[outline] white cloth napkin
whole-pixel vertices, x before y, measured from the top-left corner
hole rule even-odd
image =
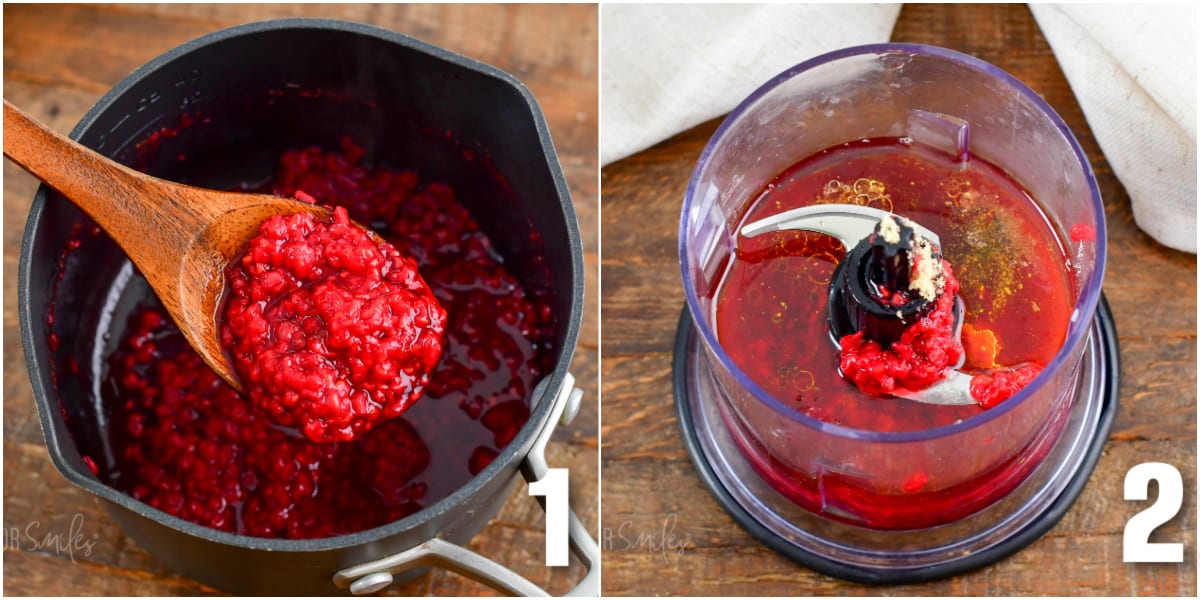
[[[1031,5],[1034,16],[1052,48],[1106,158],[1131,197],[1134,218],[1139,227],[1164,246],[1196,253],[1196,103],[1197,95],[1196,28],[1197,14],[1195,5]]]
[[[679,132],[731,111],[740,101],[773,76],[809,58],[844,47],[888,41],[901,5],[648,5],[602,4],[601,163],[606,164],[640,151]]]
[[[900,5],[640,5],[608,4],[602,5],[602,165],[629,156],[684,130],[726,113],[769,78],[809,58],[838,48],[887,41],[900,11]],[[1196,253],[1196,8],[1182,5],[1035,5],[1031,7],[1072,88],[1102,150],[1131,197],[1135,220],[1142,229],[1165,246]]]

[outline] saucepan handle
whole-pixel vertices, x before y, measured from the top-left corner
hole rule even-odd
[[[384,589],[392,583],[394,575],[417,567],[439,567],[455,572],[509,595],[524,596],[548,596],[547,592],[505,566],[459,545],[434,537],[413,548],[370,562],[340,570],[333,577],[334,584],[355,594],[368,594]],[[550,417],[535,441],[530,452],[521,465],[521,471],[527,482],[532,483],[541,480],[549,470],[545,458],[545,448],[558,423],[568,424],[578,412],[583,391],[574,388],[574,377],[567,373],[554,399]],[[586,575],[567,596],[599,596],[599,547],[580,519],[570,510],[568,535],[570,548],[587,569]],[[535,398],[540,395],[535,389]]]

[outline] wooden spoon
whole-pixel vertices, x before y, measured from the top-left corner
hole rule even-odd
[[[305,212],[324,218],[330,217],[329,209],[295,200],[266,195],[213,191],[165,181],[125,167],[48,128],[4,100],[3,153],[28,172],[60,192],[95,220],[120,246],[144,276],[192,347],[218,375],[240,392],[244,389],[231,369],[217,336],[220,300],[225,287],[224,268],[246,248],[264,220],[272,216]]]

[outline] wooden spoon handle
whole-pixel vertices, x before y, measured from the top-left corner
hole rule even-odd
[[[203,219],[193,207],[174,201],[174,197],[154,179],[102,156],[39,123],[5,99],[3,149],[6,156],[71,200],[91,217],[118,242],[135,263],[140,263],[138,255],[148,251],[169,254],[158,258],[179,262],[186,245],[203,224]]]

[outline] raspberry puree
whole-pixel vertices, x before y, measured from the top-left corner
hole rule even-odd
[[[843,377],[853,382],[862,392],[874,396],[886,396],[905,391],[921,391],[940,381],[945,373],[963,358],[964,350],[961,340],[955,337],[954,299],[960,287],[949,262],[943,259],[941,263],[945,279],[944,290],[929,313],[905,328],[900,338],[885,347],[875,340],[867,339],[861,331],[841,337],[839,367]],[[1002,368],[974,374],[971,378],[968,392],[981,408],[987,409],[997,405],[1018,392],[1041,372],[1041,367],[1035,364],[1026,364],[1013,369]],[[976,341],[984,336],[967,329],[970,341]],[[996,342],[993,334],[990,339],[993,346]]]
[[[329,223],[306,213],[276,216],[265,221],[242,257],[227,268],[229,287],[221,330],[222,341],[246,387],[250,400],[280,425],[296,427],[312,441],[350,441],[381,421],[401,415],[422,393],[441,353],[445,313],[417,271],[417,264],[386,242],[373,240],[369,234],[350,221],[345,207],[337,207]]]
[[[942,263],[945,276],[945,287],[929,314],[906,327],[901,337],[884,349],[878,341],[866,339],[861,331],[842,337],[839,341],[841,349],[839,365],[843,375],[865,393],[878,396],[888,395],[900,390],[918,391],[927,388],[941,379],[946,369],[956,364],[962,356],[963,351],[959,341],[954,336],[954,297],[960,287],[949,263],[943,259]]]
[[[345,206],[351,219],[372,226],[403,255],[414,257],[422,277],[445,312],[443,348],[422,398],[399,417],[380,422],[351,441],[315,443],[293,428],[276,425],[267,411],[236,393],[205,366],[153,298],[133,313],[109,364],[105,401],[109,414],[111,456],[92,456],[102,478],[138,499],[181,518],[216,529],[260,537],[316,538],[362,531],[404,517],[449,495],[490,463],[512,441],[529,417],[528,398],[533,385],[552,367],[551,339],[553,322],[548,303],[526,292],[449,186],[421,182],[415,172],[365,167],[361,148],[347,141],[338,152],[314,147],[289,151],[281,158],[273,183],[261,191],[294,197],[300,189],[320,203]]]

